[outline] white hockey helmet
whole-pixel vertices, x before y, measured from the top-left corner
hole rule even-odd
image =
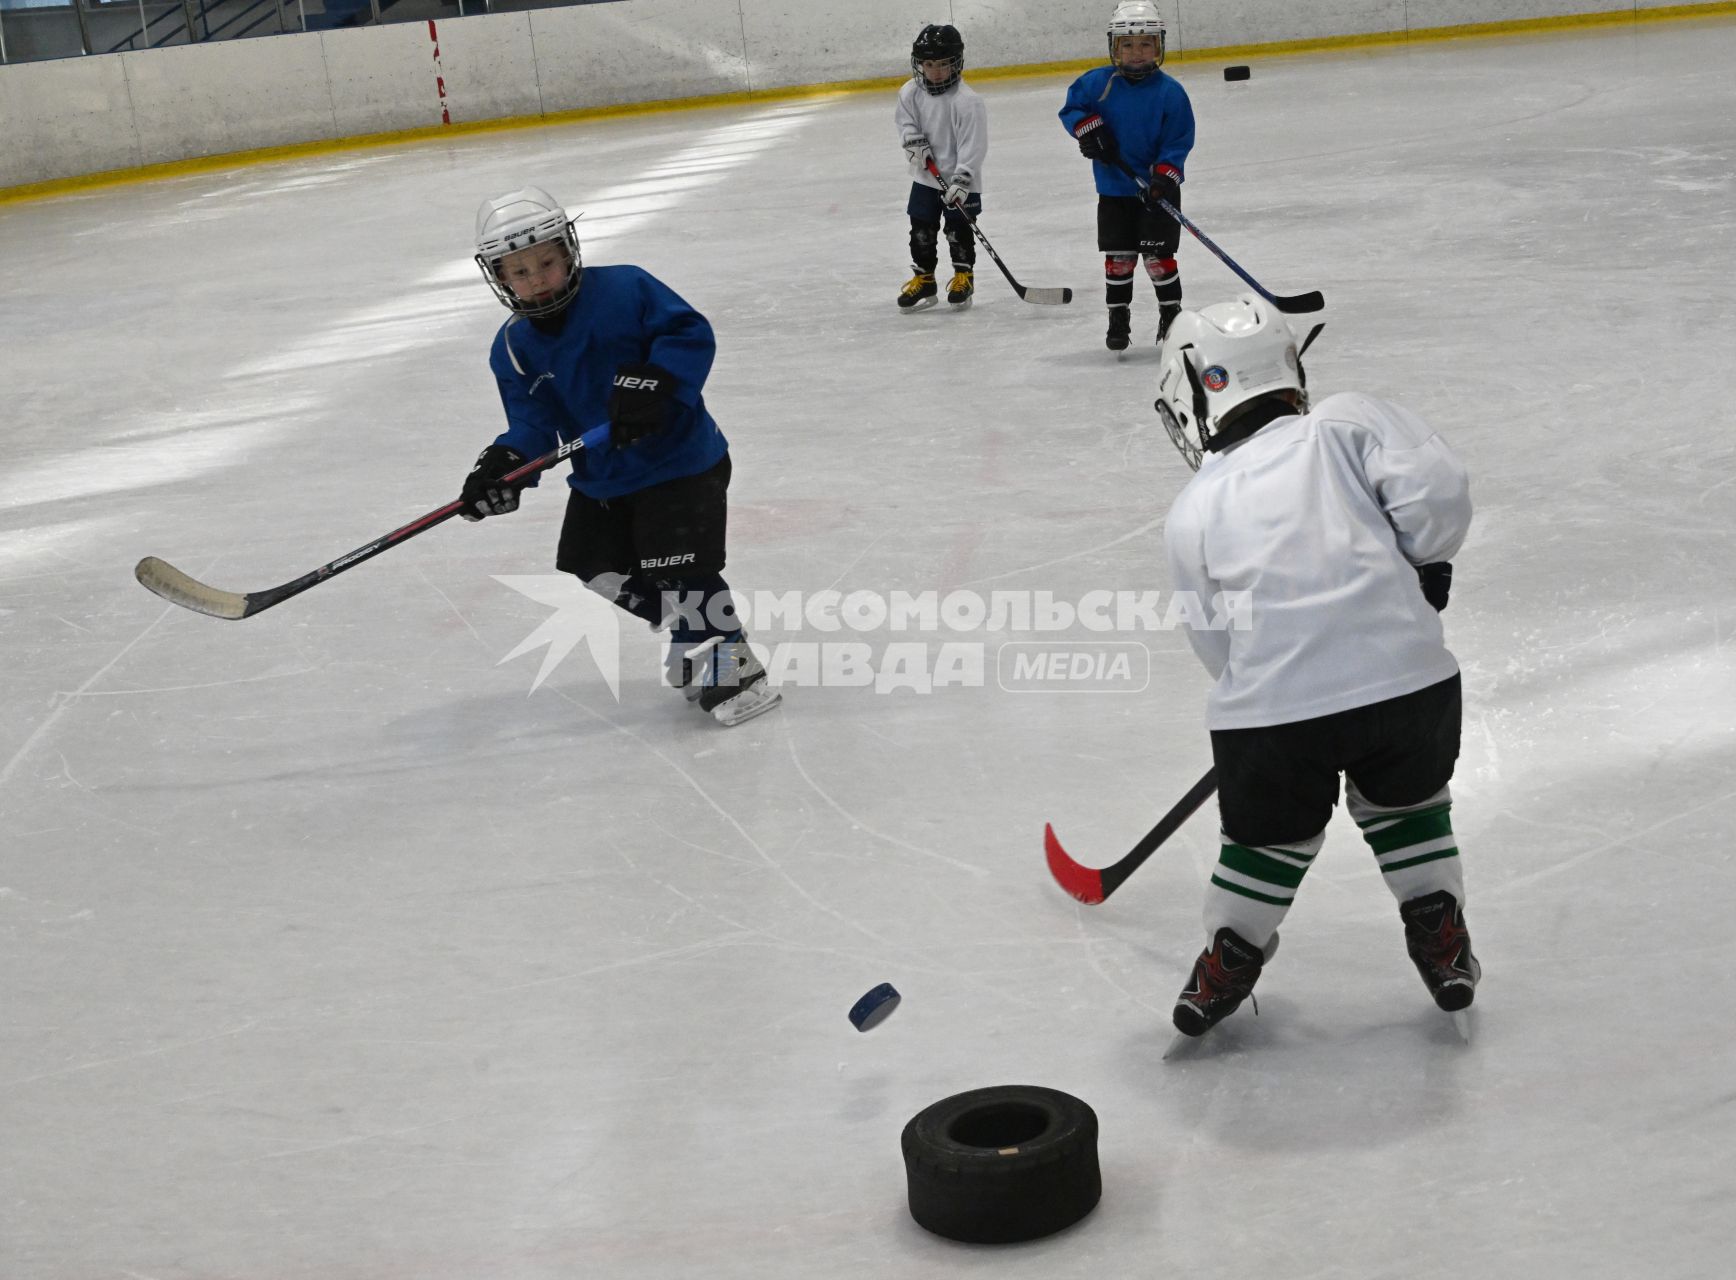
[[[1166,27],[1155,3],[1150,0],[1120,0],[1107,25],[1107,41],[1110,61],[1126,80],[1136,82],[1148,77],[1163,63],[1166,50]],[[1121,68],[1118,55],[1118,39],[1135,35],[1152,35],[1157,41],[1156,61],[1148,67]]]
[[[1231,302],[1217,303],[1199,310],[1184,309],[1172,322],[1161,345],[1156,410],[1170,438],[1191,467],[1197,469],[1205,452],[1215,449],[1225,425],[1243,406],[1263,397],[1288,393],[1298,412],[1307,412],[1306,380],[1299,357],[1323,326],[1317,326],[1300,348],[1284,313],[1249,292]]]
[[[573,223],[559,202],[541,188],[529,186],[483,202],[476,216],[475,259],[489,285],[501,302],[515,313],[528,316],[550,315],[566,306],[578,290],[582,269],[580,249]],[[553,297],[532,303],[519,299],[502,279],[500,265],[503,257],[552,240],[564,245],[570,264],[567,284]]]

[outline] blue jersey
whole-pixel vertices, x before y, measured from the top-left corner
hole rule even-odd
[[[1124,162],[1143,177],[1157,164],[1168,164],[1185,175],[1185,162],[1194,145],[1195,125],[1190,99],[1181,85],[1160,70],[1138,82],[1128,82],[1111,66],[1102,66],[1085,73],[1072,83],[1059,117],[1071,134],[1078,122],[1095,112],[1103,118]],[[1097,192],[1106,196],[1140,196],[1140,188],[1117,167],[1093,161]]]
[[[578,293],[553,325],[514,316],[497,333],[490,357],[509,425],[496,441],[532,459],[608,421],[608,404],[618,366],[648,361],[674,374],[676,409],[671,427],[626,449],[581,450],[573,455],[570,485],[592,499],[608,499],[711,469],[727,454],[727,442],[705,407],[701,391],[715,354],[714,334],[707,320],[659,280],[636,266],[616,265],[584,268]]]

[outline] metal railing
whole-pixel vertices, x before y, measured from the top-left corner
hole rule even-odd
[[[169,45],[293,33],[444,16],[486,13],[496,8],[495,0],[421,0],[407,16],[386,16],[405,0],[322,0],[321,7],[310,12],[308,0],[161,0],[122,0],[105,4],[92,0],[74,0],[20,7],[0,2],[0,63],[155,49]],[[511,9],[612,2],[608,0],[511,0]],[[123,37],[121,21],[132,19]]]

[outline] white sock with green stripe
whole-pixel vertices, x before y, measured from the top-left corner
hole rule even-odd
[[[1216,936],[1218,928],[1229,927],[1251,944],[1264,951],[1289,908],[1302,879],[1323,844],[1324,832],[1308,840],[1291,844],[1260,846],[1241,845],[1222,833],[1219,859],[1206,893],[1204,919],[1208,939]]]
[[[1370,803],[1347,779],[1346,796],[1348,810],[1375,855],[1386,884],[1400,904],[1443,889],[1449,891],[1462,906],[1465,900],[1461,865],[1450,816],[1451,796],[1447,786],[1421,803],[1390,808]]]

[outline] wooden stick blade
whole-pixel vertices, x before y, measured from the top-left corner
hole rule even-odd
[[[240,620],[248,615],[248,601],[244,595],[212,588],[198,581],[165,561],[153,556],[146,556],[135,567],[135,577],[145,588],[169,602],[198,613],[229,620]]]
[[[1095,905],[1103,902],[1105,895],[1100,872],[1083,866],[1072,859],[1061,845],[1050,824],[1045,824],[1045,850],[1049,868],[1054,879],[1070,896],[1087,905]]]

